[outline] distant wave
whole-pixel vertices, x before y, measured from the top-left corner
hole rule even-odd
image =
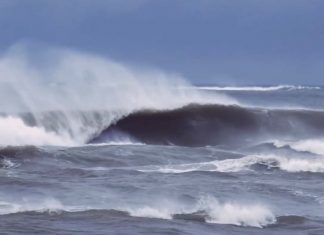
[[[203,90],[226,91],[268,91],[291,90],[319,90],[322,88],[318,86],[305,86],[285,85],[279,85],[277,86],[223,86],[225,87],[219,86],[199,86],[198,89]]]

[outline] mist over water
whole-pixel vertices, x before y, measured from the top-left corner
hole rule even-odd
[[[16,45],[0,57],[0,110],[4,114],[0,121],[0,132],[7,134],[2,138],[1,145],[9,144],[13,145],[28,144],[49,145],[47,144],[60,145],[64,143],[69,145],[84,144],[92,137],[118,119],[134,111],[144,109],[154,109],[158,110],[178,108],[191,103],[235,103],[235,100],[223,95],[208,95],[201,92],[184,89],[191,86],[181,76],[152,69],[130,67],[106,58],[71,50],[56,48],[36,48],[25,45]],[[26,121],[22,122],[18,116],[26,112],[33,120],[33,127],[25,126]],[[55,122],[55,128],[48,122]],[[49,112],[57,112],[50,115]]]

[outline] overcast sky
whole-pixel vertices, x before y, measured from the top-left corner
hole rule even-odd
[[[200,84],[212,83],[221,84],[324,84],[324,0],[318,0],[0,0],[0,50],[5,51],[11,46],[20,42],[53,46],[61,46],[102,55],[130,64],[157,68],[181,74],[193,82]]]

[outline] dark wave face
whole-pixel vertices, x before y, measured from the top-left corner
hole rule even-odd
[[[287,138],[291,139],[302,138],[308,138],[316,136],[324,136],[324,112],[304,110],[271,110],[255,108],[246,108],[238,106],[210,105],[200,105],[192,104],[179,109],[162,111],[152,110],[144,110],[133,113],[119,120],[114,124],[110,126],[89,143],[98,143],[113,139],[117,135],[127,135],[132,139],[147,144],[170,145],[193,146],[212,146],[225,145],[229,146],[234,145],[250,144],[256,141],[262,141],[270,139]]]

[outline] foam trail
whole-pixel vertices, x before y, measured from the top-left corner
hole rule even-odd
[[[211,96],[194,90],[188,91],[179,88],[189,86],[182,77],[174,74],[168,74],[155,70],[132,68],[106,58],[64,49],[31,48],[27,45],[15,45],[0,58],[0,110],[18,118],[17,113],[27,112],[32,114],[33,126],[41,127],[38,129],[23,127],[24,131],[31,131],[31,135],[35,134],[30,143],[27,139],[22,142],[22,136],[13,137],[16,130],[13,125],[10,144],[51,144],[56,145],[66,142],[66,135],[72,140],[67,143],[83,144],[119,118],[137,110],[145,108],[158,109],[170,109],[180,107],[190,103],[235,103],[235,101],[224,96]],[[60,111],[59,115],[51,118],[45,113],[49,111]],[[0,126],[6,130],[0,129],[0,133],[10,132],[4,123]],[[55,128],[49,123],[56,120]],[[1,119],[0,120],[8,123],[11,119]],[[91,114],[92,111],[99,111],[95,114]],[[18,125],[23,126],[16,119]],[[38,134],[39,140],[35,141]],[[2,135],[1,140],[6,138]],[[89,111],[87,115],[84,111]]]
[[[235,159],[218,160],[214,161],[200,163],[184,164],[174,165],[156,166],[144,167],[137,170],[144,172],[149,172],[172,173],[176,174],[197,171],[202,171],[233,172],[237,172],[251,170],[252,165],[260,164],[270,169],[273,168],[278,168],[285,171],[290,172],[305,172],[324,173],[324,158],[320,157],[313,157],[301,158],[273,155],[258,155],[246,156],[241,158]]]

